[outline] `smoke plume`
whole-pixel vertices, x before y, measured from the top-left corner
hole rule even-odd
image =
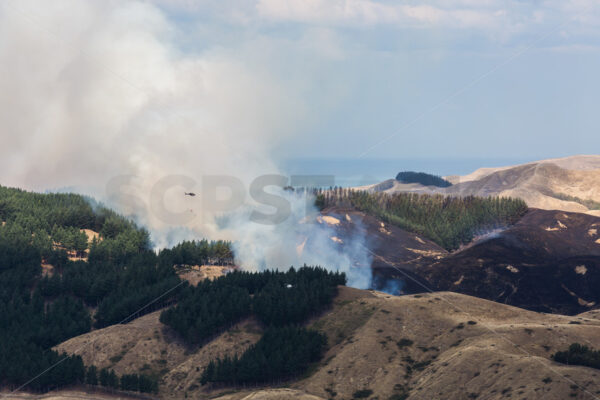
[[[300,133],[302,121],[308,117],[306,104],[295,94],[303,84],[274,72],[250,56],[240,58],[239,53],[250,54],[253,48],[229,50],[215,46],[198,47],[203,50],[187,51],[178,47],[182,34],[161,9],[151,4],[136,1],[106,2],[63,0],[49,2],[22,0],[0,4],[0,119],[3,129],[0,150],[0,178],[2,184],[36,190],[71,190],[91,195],[133,217],[151,230],[153,240],[157,247],[169,246],[181,240],[205,237],[235,241],[237,262],[249,269],[283,268],[304,263],[317,264],[348,272],[353,286],[369,286],[370,272],[353,270],[354,261],[367,262],[358,245],[349,247],[342,253],[331,239],[330,227],[302,221],[307,210],[306,199],[289,192],[280,192],[290,203],[290,217],[278,224],[261,224],[250,221],[247,210],[254,205],[246,191],[258,176],[279,172],[272,154],[280,143]],[[206,206],[206,177],[215,176],[234,177],[246,190],[235,194],[244,205],[230,215]],[[312,244],[299,253],[297,248],[308,240]],[[194,192],[197,196],[184,196],[183,192]]]

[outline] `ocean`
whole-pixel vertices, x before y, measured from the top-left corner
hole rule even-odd
[[[282,170],[289,176],[306,175],[311,176],[318,175],[331,176],[335,186],[348,187],[362,186],[376,183],[395,177],[398,172],[405,171],[411,171],[424,172],[440,176],[459,175],[465,175],[483,167],[497,167],[520,164],[536,160],[520,158],[402,158],[393,159],[364,158],[290,158],[281,162]]]

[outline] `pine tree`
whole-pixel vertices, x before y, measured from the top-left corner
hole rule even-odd
[[[93,365],[92,365],[88,367],[86,374],[85,383],[89,385],[97,386],[99,382],[98,379],[98,373],[97,368]]]

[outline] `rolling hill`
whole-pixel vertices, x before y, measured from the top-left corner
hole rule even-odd
[[[531,209],[514,225],[481,233],[473,242],[454,251],[447,251],[421,235],[404,230],[357,210],[332,207],[322,212],[340,222],[332,226],[335,230],[340,246],[345,246],[344,238],[360,230],[369,240],[365,245],[370,255],[375,287],[394,294],[405,293],[418,293],[430,290],[450,290],[537,311],[576,314],[595,308],[600,304],[600,294],[597,289],[600,284],[600,218],[585,214],[535,209]]]
[[[269,315],[290,317],[281,300],[297,293],[288,306],[298,306],[310,296],[298,297],[300,286],[275,283],[257,289],[240,275],[249,291],[238,298],[254,302],[251,312],[194,342],[181,335],[224,312],[193,313],[200,274],[202,264],[223,249],[223,260],[232,257],[227,242],[186,242],[156,254],[149,250],[146,232],[115,215],[97,215],[82,198],[39,195],[6,189],[0,207],[4,245],[16,255],[2,275],[8,283],[12,273],[23,271],[24,259],[32,266],[17,288],[26,302],[6,295],[7,310],[18,304],[24,317],[11,332],[36,332],[32,339],[41,344],[30,355],[52,355],[48,366],[64,351],[79,375],[59,386],[48,374],[45,385],[32,390],[44,391],[59,387],[70,387],[47,395],[11,394],[9,398],[125,398],[134,394],[91,384],[83,387],[90,365],[122,377],[147,376],[158,384],[158,394],[136,394],[133,398],[219,398],[223,400],[260,399],[411,399],[592,398],[600,393],[596,369],[554,363],[550,356],[576,342],[599,348],[600,321],[596,307],[600,301],[600,217],[576,212],[527,208],[522,201],[473,198],[404,198],[387,203],[387,215],[342,205],[327,206],[315,220],[332,228],[331,240],[339,246],[362,246],[372,259],[365,267],[373,270],[373,286],[385,292],[359,290],[341,286],[332,306],[306,314],[309,319],[295,321],[327,337],[325,355],[301,374],[272,383],[229,386],[216,379],[202,385],[203,372],[211,360],[243,355],[264,337]],[[482,173],[471,181],[485,192],[504,174],[507,182],[516,174],[526,180],[542,177],[540,172],[578,166],[580,172],[597,172],[586,159],[587,170],[573,160],[561,160],[558,165],[547,163],[517,167]],[[91,240],[86,260],[68,260],[63,249],[51,245],[62,235],[83,236],[81,228],[99,231],[101,240]],[[182,290],[147,309],[128,317],[166,284]],[[232,288],[210,292],[213,299],[229,300]],[[140,248],[128,249],[120,244],[128,238],[139,238]],[[176,303],[181,311],[161,320],[161,312]],[[45,221],[68,217],[61,231]],[[25,341],[7,331],[5,336],[25,349]],[[48,260],[56,260],[52,275],[41,267]],[[375,209],[387,200],[380,195],[376,202],[364,201]],[[307,287],[317,300],[318,285],[313,282]],[[29,227],[30,216],[38,211],[37,226]],[[4,345],[4,354],[14,354],[15,345]],[[363,244],[347,239],[358,236],[367,238]],[[66,363],[59,372],[67,377],[70,366]],[[80,207],[77,213],[67,213],[73,203]],[[404,208],[408,210],[409,219],[401,219]],[[39,201],[54,201],[40,209]],[[341,200],[349,201],[347,194],[341,191]],[[70,322],[81,320],[81,329]],[[208,307],[224,303],[212,300]],[[593,206],[586,197],[583,203]]]
[[[596,314],[588,313],[573,317],[533,312],[461,294],[445,292],[395,297],[384,293],[341,287],[331,309],[307,323],[328,336],[328,349],[321,362],[314,366],[308,374],[297,381],[282,383],[282,387],[233,388],[213,388],[199,385],[198,379],[209,358],[215,355],[239,352],[259,337],[261,327],[251,320],[246,320],[199,348],[188,347],[179,341],[170,329],[158,322],[158,313],[146,315],[126,325],[116,325],[79,336],[59,345],[58,349],[80,354],[85,362],[100,366],[110,366],[122,373],[145,367],[161,373],[161,398],[219,398],[223,400],[296,398],[302,400],[369,398],[390,399],[501,399],[505,398],[592,399],[600,392],[599,371],[584,367],[562,365],[552,361],[550,355],[576,341],[600,348],[600,320]]]
[[[521,165],[496,168],[482,168],[464,176],[450,176],[445,178],[454,184],[446,188],[419,185],[418,183],[404,184],[392,179],[378,184],[362,187],[360,189],[390,193],[404,192],[427,193],[436,193],[460,196],[472,195],[477,196],[491,196],[514,197],[520,198],[526,201],[529,207],[550,210],[558,210],[587,213],[600,216],[600,155],[587,155],[537,161]]]
[[[596,288],[600,283],[600,237],[598,233],[600,218],[577,213],[532,209],[517,223],[443,259],[430,264],[421,270],[420,274],[439,290],[451,290],[514,305],[531,310],[571,314],[578,313],[597,307],[600,301],[600,294]]]

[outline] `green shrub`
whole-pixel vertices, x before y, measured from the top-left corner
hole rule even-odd
[[[421,172],[405,171],[397,174],[396,180],[402,183],[417,183],[421,184],[425,186],[448,187],[453,184],[439,176],[434,175]]]
[[[367,398],[373,394],[373,391],[369,389],[364,389],[354,392],[353,397],[353,398],[358,399]]]
[[[600,369],[600,350],[595,350],[587,346],[577,343],[572,343],[566,351],[560,351],[552,355],[552,359],[557,362],[570,365],[579,365],[593,368]]]

